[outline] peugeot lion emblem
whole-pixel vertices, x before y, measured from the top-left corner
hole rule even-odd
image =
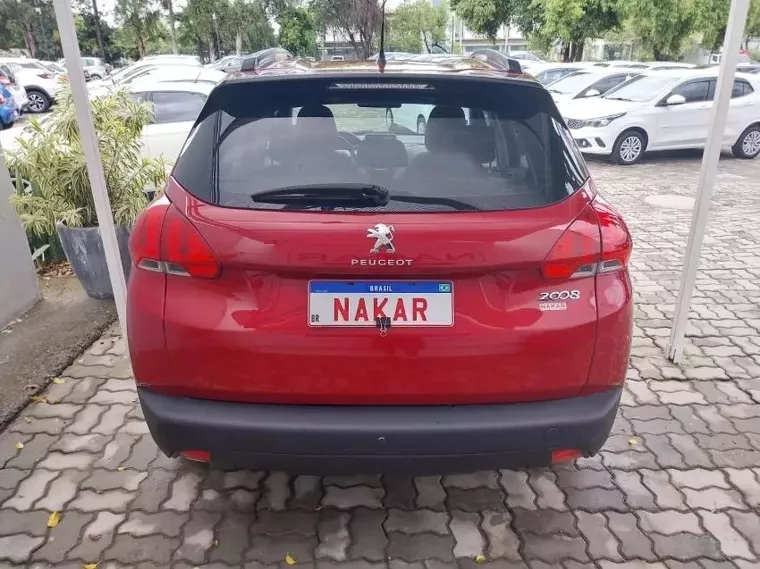
[[[376,254],[380,252],[381,248],[385,247],[387,253],[392,254],[396,252],[395,246],[393,244],[394,234],[393,236],[394,227],[381,223],[379,223],[368,229],[367,237],[371,239],[375,239],[375,245],[370,249],[370,253]]]

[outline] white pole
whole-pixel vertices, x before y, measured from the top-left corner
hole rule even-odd
[[[72,10],[68,0],[54,0],[54,5],[57,23],[73,98],[77,122],[79,128],[99,226],[119,320],[124,337],[126,338],[126,283],[116,236],[113,218],[93,122]]]
[[[703,238],[705,233],[712,192],[716,176],[731,97],[738,58],[750,0],[732,0],[725,37],[724,47],[710,120],[709,133],[703,156],[695,203],[680,284],[680,289],[669,344],[669,356],[672,361],[679,362],[683,360],[683,346],[685,333],[698,266]]]

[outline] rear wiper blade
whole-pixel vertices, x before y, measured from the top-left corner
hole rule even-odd
[[[452,198],[406,195],[392,195],[389,200],[400,202],[426,204],[447,206],[460,211],[480,211],[480,208],[466,202]]]
[[[290,186],[257,192],[251,195],[252,200],[257,203],[282,204],[300,204],[327,207],[376,207],[386,205],[389,200],[389,193],[387,189],[377,185],[356,183],[328,183],[326,184],[307,184]]]

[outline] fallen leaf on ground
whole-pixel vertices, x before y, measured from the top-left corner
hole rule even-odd
[[[88,564],[83,564],[82,568],[85,569],[97,569],[97,563],[92,563]]]
[[[638,444],[638,439],[634,438],[632,438],[628,440],[630,446],[634,446]]]
[[[219,540],[217,539],[215,539],[212,544],[214,548],[215,547],[218,547],[219,543]]]
[[[294,565],[298,564],[298,562],[296,558],[290,554],[286,554],[285,559],[286,563],[291,566]]]
[[[119,466],[117,469],[118,472],[123,472],[125,469],[125,467],[123,466]]]
[[[51,381],[56,384],[64,384],[66,380],[60,377],[53,377]]]
[[[48,402],[46,398],[43,396],[33,395],[29,397],[31,401],[39,403],[46,403]]]
[[[479,554],[475,556],[474,561],[477,563],[482,563],[486,561],[486,557],[484,555],[480,554]]]
[[[16,448],[16,449],[20,450],[24,448],[24,443],[20,442],[17,442],[15,446]]]
[[[24,417],[24,422],[28,424],[30,424],[32,423],[32,419],[29,417]]]
[[[60,512],[56,511],[53,511],[50,515],[47,522],[47,526],[50,528],[54,528],[55,527],[59,524],[61,517]]]

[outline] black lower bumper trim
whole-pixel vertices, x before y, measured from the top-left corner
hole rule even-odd
[[[539,466],[551,463],[551,451],[558,449],[578,449],[588,456],[597,453],[609,435],[619,403],[620,389],[579,397],[533,403],[440,406],[315,406],[234,403],[169,396],[138,388],[141,404],[153,438],[164,453],[171,457],[184,450],[209,450],[214,465],[310,473],[335,472],[377,472],[438,473],[496,468]]]

